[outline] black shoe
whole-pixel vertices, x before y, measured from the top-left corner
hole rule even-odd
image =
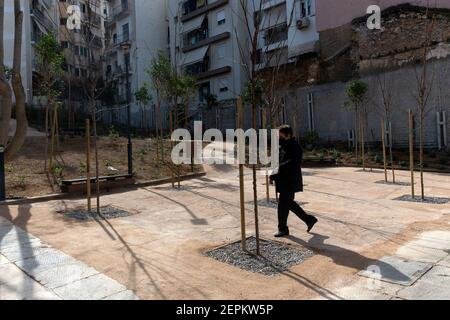
[[[318,219],[314,217],[312,217],[310,221],[310,222],[307,223],[308,228],[307,232],[310,233],[310,232],[318,221]]]
[[[279,238],[289,236],[289,231],[279,231],[278,233],[274,235],[274,237]]]

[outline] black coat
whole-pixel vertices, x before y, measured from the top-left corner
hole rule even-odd
[[[303,179],[301,167],[303,156],[303,151],[299,143],[293,137],[292,139],[284,141],[280,143],[279,162],[279,167],[276,173],[271,176],[271,180],[275,182],[276,186],[276,190],[278,193],[295,192],[293,193],[303,192]]]

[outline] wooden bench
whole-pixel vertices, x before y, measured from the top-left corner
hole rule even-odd
[[[99,177],[100,189],[108,192],[112,189],[132,185],[136,182],[133,175],[126,174],[124,175],[103,176]],[[77,179],[64,180],[60,182],[61,192],[66,193],[81,193],[86,194],[87,185],[87,178],[81,178]],[[91,177],[90,181],[92,193],[95,193],[96,187],[96,177]]]

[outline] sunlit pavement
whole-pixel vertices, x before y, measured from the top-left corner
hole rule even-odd
[[[31,205],[0,207],[0,215],[55,250],[116,283],[129,298],[154,299],[408,299],[449,299],[450,206],[405,202],[393,200],[410,192],[410,186],[375,183],[384,179],[383,171],[367,172],[352,168],[305,169],[305,192],[296,199],[304,203],[304,208],[318,217],[319,222],[312,234],[306,234],[304,225],[294,216],[290,217],[291,237],[281,240],[291,245],[308,247],[316,253],[313,257],[279,276],[269,277],[244,271],[203,256],[205,250],[240,239],[240,216],[238,172],[234,166],[214,166],[209,168],[206,177],[182,183],[182,190],[174,190],[168,185],[113,194],[102,197],[102,203],[114,205],[138,213],[129,217],[106,221],[82,222],[66,218],[55,212],[85,204],[84,200],[51,202]],[[426,173],[426,195],[447,198],[450,194],[450,176]],[[273,207],[259,206],[261,236],[270,240],[276,229],[276,211]],[[245,170],[246,221],[248,236],[254,233],[251,171]],[[49,298],[64,298],[42,280],[33,276],[34,270],[23,270],[30,276]],[[93,292],[86,296],[80,293],[78,297],[83,299],[107,297],[110,292],[96,294],[100,289],[94,285],[86,287]],[[259,174],[258,189],[260,200],[265,198],[265,178]],[[397,181],[409,183],[408,172],[398,172]],[[22,267],[2,256],[0,264]],[[20,292],[20,284],[6,284],[10,291]],[[11,298],[40,298],[40,296],[26,296],[25,291]],[[77,291],[72,289],[69,298],[73,298]],[[0,288],[6,287],[2,276]],[[271,186],[271,196],[275,197]]]

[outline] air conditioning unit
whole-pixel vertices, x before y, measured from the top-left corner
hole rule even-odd
[[[307,28],[310,26],[310,19],[307,17],[303,17],[305,18],[302,18],[298,20],[297,21],[297,27],[299,30]]]

